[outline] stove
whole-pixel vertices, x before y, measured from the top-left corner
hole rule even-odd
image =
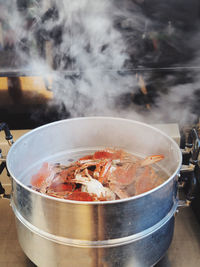
[[[183,203],[185,207],[179,208],[176,214],[174,235],[173,240],[165,256],[156,265],[156,267],[177,267],[181,266],[184,267],[188,266],[195,267],[200,265],[200,256],[199,252],[200,244],[200,229],[198,205],[199,201],[199,189],[195,185],[194,180],[189,180],[187,173],[192,178],[191,173],[195,174],[195,180],[197,183],[200,176],[196,175],[197,167],[195,164],[195,152],[194,145],[198,143],[197,135],[198,127],[185,130],[185,135],[181,134],[178,124],[173,123],[171,124],[167,124],[153,125],[172,137],[181,147],[183,154],[183,158],[184,164],[182,170],[183,174],[180,179],[180,185],[179,194],[181,199],[185,199],[187,197],[188,201]],[[0,245],[0,266],[8,266],[33,267],[35,266],[25,255],[21,249],[19,244],[15,227],[15,218],[11,208],[9,200],[5,199],[1,199],[0,204],[3,216],[0,221],[0,236],[1,240]],[[7,175],[6,169],[4,169],[0,176],[0,179],[5,190],[6,195],[10,193],[11,189],[11,185],[9,177]],[[0,146],[3,157],[7,154],[9,147],[8,143],[5,139],[4,133],[0,131]],[[30,130],[15,130],[11,131],[14,141],[16,140]],[[7,131],[7,140],[10,134]],[[192,204],[188,205],[189,201]]]

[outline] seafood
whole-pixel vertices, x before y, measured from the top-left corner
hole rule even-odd
[[[146,192],[160,185],[163,181],[162,179],[151,166],[153,164],[164,159],[164,155],[153,155],[149,156],[144,159],[139,158],[123,150],[109,149],[97,151],[92,155],[87,155],[81,158],[67,166],[59,164],[50,164],[45,162],[36,174],[32,176],[31,181],[32,188],[42,193],[59,198],[66,199],[84,201],[99,201],[112,200],[126,198]]]
[[[97,194],[95,195],[99,198],[104,198],[107,200],[115,200],[115,194],[108,188],[103,186],[101,182],[100,183],[97,179],[93,179],[89,174],[87,168],[86,170],[86,176],[82,176],[81,174],[76,175],[75,179],[74,179],[76,183],[78,183],[82,184],[82,192],[86,192],[90,194]]]
[[[129,197],[133,194],[136,195],[143,193],[152,189],[162,183],[161,182],[158,176],[152,167],[148,166],[155,163],[163,159],[165,157],[162,155],[155,155],[147,157],[143,160],[140,159],[134,162],[131,159],[132,157],[126,160],[122,160],[118,166],[107,174],[108,178],[107,179],[109,182],[111,190],[113,190],[119,198]],[[128,190],[128,185],[133,191]],[[130,191],[130,195],[126,194]]]

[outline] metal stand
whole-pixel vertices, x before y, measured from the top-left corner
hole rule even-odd
[[[8,142],[8,143],[10,146],[14,143],[13,141],[13,137],[11,133],[10,132],[9,128],[7,124],[3,122],[4,123],[0,123],[0,131],[2,131],[2,129],[5,133],[5,137]],[[10,176],[6,166],[6,160],[4,156],[3,158],[2,151],[0,148],[0,176],[4,170],[5,168],[7,171],[7,175]],[[0,197],[3,198],[10,198],[10,195],[9,194],[5,194],[5,190],[2,185],[0,181]]]

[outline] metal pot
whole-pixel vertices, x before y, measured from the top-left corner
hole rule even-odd
[[[174,228],[174,214],[177,208],[177,178],[181,164],[181,153],[177,144],[169,137],[161,131],[146,124],[130,120],[106,117],[89,117],[64,120],[42,126],[24,135],[11,148],[7,157],[7,166],[12,178],[12,184],[13,188],[11,204],[16,217],[16,222],[19,241],[25,254],[38,266],[71,266],[75,267],[84,266],[91,267],[98,266],[127,266],[152,266],[165,254],[171,242]],[[112,147],[121,148],[138,155],[143,156],[153,154],[165,154],[165,159],[159,162],[159,166],[167,173],[168,178],[163,184],[152,190],[143,194],[126,199],[103,202],[82,202],[57,199],[34,191],[28,187],[32,174],[36,172],[44,161],[65,163],[70,156],[87,153],[92,150],[96,150],[103,147]]]

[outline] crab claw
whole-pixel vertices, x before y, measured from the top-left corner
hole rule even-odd
[[[142,161],[141,165],[142,167],[145,166],[153,164],[163,159],[164,159],[164,155],[152,155],[147,157]]]

